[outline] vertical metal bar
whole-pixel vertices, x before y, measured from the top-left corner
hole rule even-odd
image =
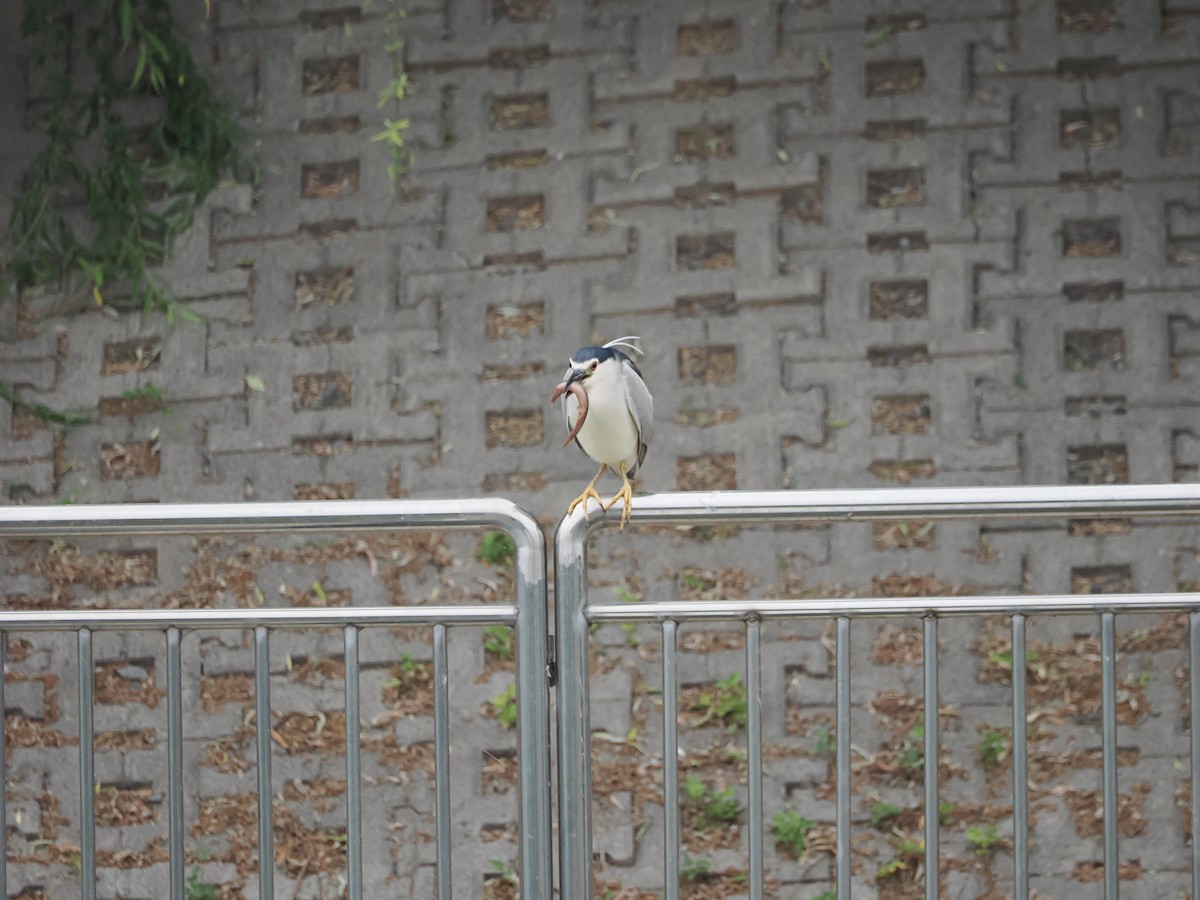
[[[359,628],[353,624],[344,627],[344,666],[347,802],[347,838],[348,860],[347,886],[349,900],[363,900],[362,835],[362,798],[359,679]]]
[[[1116,697],[1115,672],[1115,618],[1113,613],[1104,611],[1101,615],[1102,716],[1102,755],[1104,834],[1104,879],[1106,900],[1116,900],[1119,894],[1118,823]]]
[[[553,896],[553,834],[550,754],[552,741],[549,685],[551,632],[549,626],[545,535],[535,519],[523,510],[515,507],[504,523],[516,545],[516,569],[514,573],[517,619],[516,629],[517,743],[521,763],[518,781],[520,842],[520,889],[523,900],[540,900]],[[590,851],[585,858],[590,883]],[[587,630],[585,626],[581,638],[586,648]],[[587,658],[585,649],[583,664],[586,682]],[[583,788],[590,791],[590,780]]]
[[[678,684],[677,661],[677,623],[665,620],[662,624],[663,716],[664,851],[665,900],[678,900],[680,884],[679,858],[680,836],[678,778],[677,690]]]
[[[259,898],[274,898],[273,799],[271,767],[271,746],[269,646],[269,631],[264,625],[254,628],[255,662],[256,751],[258,806]]]
[[[85,627],[78,632],[78,661],[80,714],[79,729],[80,759],[80,779],[81,879],[83,900],[96,900],[94,738],[93,698],[94,685],[92,632]]]
[[[185,900],[184,817],[183,768],[181,633],[177,627],[169,627],[166,633],[167,659],[167,703],[169,818],[169,863],[171,900]]]
[[[1200,612],[1194,612],[1189,615],[1190,635],[1190,741],[1191,760],[1190,773],[1192,853],[1193,857],[1192,896],[1200,899]]]
[[[557,721],[559,887],[561,900],[592,900],[591,809],[591,747],[589,699],[589,625],[586,612],[587,596],[587,525],[580,517],[568,518],[560,524],[555,539],[555,581],[554,602],[555,616],[556,682],[555,701]]]
[[[934,616],[925,616],[924,621],[924,746],[925,812],[925,893],[927,900],[937,900],[939,887],[939,723],[938,700],[938,619]]]
[[[1011,617],[1012,640],[1011,644],[1013,709],[1012,727],[1014,846],[1014,881],[1015,897],[1019,900],[1027,900],[1029,892],[1028,855],[1028,779],[1027,768],[1026,623],[1025,615],[1017,613]]]
[[[436,833],[437,900],[452,900],[451,859],[451,830],[448,673],[446,634],[446,625],[437,623],[434,627],[433,661],[434,665],[434,725],[435,747]]]
[[[1192,633],[1192,651],[1188,664],[1190,668],[1189,676],[1192,683],[1188,699],[1193,709],[1189,720],[1192,731],[1192,896],[1200,899],[1200,612],[1195,612],[1188,616],[1188,624]]]
[[[751,900],[762,900],[764,893],[763,818],[761,687],[761,622],[757,619],[752,619],[746,623],[746,658],[747,720],[749,764],[748,805],[749,833],[748,843],[749,855],[749,880]]]
[[[6,778],[5,769],[6,751],[4,726],[6,705],[4,686],[5,653],[7,637],[7,633],[0,629],[0,828],[3,832],[0,836],[0,897],[7,898],[7,841]]]
[[[836,887],[838,900],[850,900],[851,880],[851,832],[850,809],[851,787],[850,749],[851,733],[850,721],[851,703],[850,640],[850,618],[840,616],[836,621],[836,809]]]

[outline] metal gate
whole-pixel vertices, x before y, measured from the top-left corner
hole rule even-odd
[[[163,631],[167,649],[168,827],[171,900],[185,900],[181,640],[184,631],[196,629],[253,629],[254,645],[258,810],[259,897],[273,898],[274,871],[268,652],[272,629],[333,626],[343,627],[345,655],[348,897],[363,899],[358,643],[360,628],[391,625],[427,626],[433,630],[435,795],[438,899],[452,900],[451,851],[447,630],[456,626],[501,624],[513,627],[516,635],[520,890],[524,900],[540,900],[551,895],[550,734],[547,673],[546,555],[543,532],[528,513],[506,500],[483,499],[457,501],[387,501],[205,505],[135,505],[0,508],[0,538],[142,535],[266,534],[487,528],[504,530],[515,543],[515,604],[352,608],[342,609],[181,610],[0,612],[0,631],[75,631],[78,636],[78,659],[81,829],[80,874],[83,898],[94,900],[96,893],[95,805],[92,641],[96,631]],[[7,897],[6,854],[0,852],[0,897]],[[0,788],[0,823],[5,822],[4,791]],[[4,760],[4,735],[0,728],[0,760]],[[0,711],[4,708],[3,680],[0,676]],[[0,639],[0,670],[4,644]]]
[[[663,636],[664,760],[677,755],[677,629],[680,623],[719,620],[744,622],[748,745],[749,895],[764,895],[761,624],[771,619],[820,618],[836,621],[836,881],[839,900],[850,897],[850,623],[852,618],[914,616],[923,618],[925,810],[938,810],[938,634],[941,617],[998,613],[1010,616],[1013,659],[1024,658],[1026,615],[1074,613],[1098,617],[1101,637],[1105,897],[1116,898],[1118,889],[1115,620],[1122,612],[1189,611],[1190,721],[1200,721],[1200,593],[1081,596],[1005,596],[589,604],[587,594],[587,539],[615,519],[571,517],[561,522],[556,539],[556,660],[548,667],[545,539],[533,518],[503,499],[203,505],[142,505],[0,509],[0,538],[325,532],[493,528],[505,530],[516,544],[515,604],[315,609],[0,612],[0,631],[69,630],[78,634],[80,785],[94,788],[92,639],[96,631],[156,630],[164,633],[167,661],[170,898],[185,899],[181,671],[181,635],[193,629],[252,629],[254,636],[259,859],[272,860],[269,634],[276,628],[341,626],[346,664],[348,897],[363,898],[359,743],[358,642],[361,628],[398,624],[426,626],[433,631],[436,843],[438,900],[452,898],[446,631],[459,625],[505,624],[516,629],[520,886],[524,900],[553,896],[549,688],[557,669],[558,893],[567,900],[592,897],[588,639],[594,622],[658,622]],[[694,493],[655,494],[636,499],[632,517],[640,523],[678,524],[820,522],[969,518],[1006,519],[1200,516],[1200,485],[1155,486]],[[1017,896],[1028,897],[1026,698],[1024,667],[1012,666],[1014,797],[1014,880]],[[679,790],[675,766],[664,766],[665,894],[670,899],[679,895]],[[80,789],[82,897],[95,898],[95,791]],[[1200,835],[1200,731],[1194,724],[1190,737],[1191,833]],[[938,884],[938,817],[925,815],[926,895],[935,898]],[[274,865],[259,866],[259,896],[273,897]],[[1200,897],[1200,841],[1193,841],[1193,893]],[[7,896],[5,857],[0,853],[0,896]]]
[[[819,618],[836,621],[836,889],[839,900],[850,899],[851,847],[850,618],[916,616],[923,618],[925,894],[936,899],[939,885],[938,692],[937,624],[943,616],[1001,613],[1011,618],[1012,660],[1025,660],[1026,616],[1033,614],[1089,614],[1098,617],[1101,629],[1103,834],[1105,898],[1118,897],[1118,866],[1115,617],[1130,612],[1189,611],[1191,834],[1200,835],[1200,657],[1200,593],[1038,596],[1004,596],[592,604],[588,600],[588,536],[616,519],[594,516],[589,524],[578,514],[561,522],[555,543],[560,882],[564,900],[585,900],[592,896],[591,772],[588,679],[590,625],[606,622],[656,622],[661,626],[663,698],[664,878],[666,900],[678,899],[680,887],[680,814],[677,766],[664,763],[678,758],[676,626],[683,622],[722,620],[744,622],[748,749],[749,897],[754,900],[764,897],[761,648],[761,623],[770,619]],[[1005,519],[1197,516],[1200,512],[1200,485],[1158,485],[1152,486],[1003,488],[761,492],[669,493],[637,498],[631,519],[639,524],[794,523],[968,518]],[[1025,667],[1012,665],[1014,880],[1016,896],[1028,897],[1028,812]],[[1192,892],[1200,899],[1200,838],[1192,838]]]

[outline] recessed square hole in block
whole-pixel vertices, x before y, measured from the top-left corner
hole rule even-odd
[[[162,338],[157,336],[145,336],[117,342],[105,343],[100,374],[105,375],[148,370],[159,367],[162,348]]]
[[[350,302],[354,295],[354,269],[350,267],[335,267],[296,273],[294,295],[295,307],[302,308],[317,305],[332,306]]]
[[[736,382],[737,370],[737,348],[732,345],[712,345],[708,346],[689,346],[681,347],[678,352],[678,374],[681,381],[688,384],[731,384]]]
[[[1099,282],[1081,282],[1067,283],[1062,286],[1063,295],[1069,303],[1096,303],[1121,301],[1124,297],[1124,282],[1120,280]]]
[[[533,128],[547,124],[549,120],[548,95],[544,93],[532,93],[497,97],[492,98],[490,105],[490,121],[492,129],[501,131]]]
[[[676,246],[676,266],[678,270],[693,270],[731,268],[736,265],[735,245],[736,241],[735,232],[719,232],[721,233],[694,235],[682,235],[677,237]]]
[[[733,19],[724,19],[682,24],[677,27],[676,55],[683,57],[696,57],[718,55],[731,52],[735,48],[736,40],[735,26]]]
[[[352,160],[306,164],[302,167],[301,180],[301,193],[304,198],[319,198],[330,199],[345,195],[357,195],[359,188],[359,161]]]
[[[675,151],[676,160],[690,163],[701,162],[713,159],[729,159],[735,155],[732,125],[715,125],[706,124],[693,128],[681,129],[676,132]]]
[[[507,447],[515,448],[538,445],[542,442],[544,435],[544,417],[541,408],[532,410],[509,410],[485,413],[485,443],[488,448]]]
[[[677,490],[737,490],[736,457],[734,453],[724,453],[685,457],[677,457]]]
[[[866,203],[878,209],[894,209],[900,206],[925,206],[925,169],[915,166],[899,169],[879,169],[866,173]]]
[[[920,59],[909,59],[868,62],[866,72],[867,87],[866,91],[867,97],[888,97],[915,93],[923,89],[925,75],[924,62]]]
[[[1124,365],[1125,344],[1123,331],[1119,329],[1100,329],[1067,331],[1064,336],[1064,360],[1066,368],[1070,371],[1094,371],[1104,369],[1121,369]]]
[[[541,301],[509,305],[491,305],[487,308],[485,322],[485,335],[488,340],[500,340],[512,337],[526,338],[534,334],[543,334],[545,325],[545,304]]]
[[[1125,444],[1105,444],[1103,445],[1077,446],[1068,447],[1066,452],[1068,483],[1080,485],[1113,484],[1129,484],[1128,454]]]
[[[342,56],[306,60],[302,67],[302,90],[305,95],[311,96],[330,93],[347,93],[357,91],[359,87],[360,62],[357,56]]]
[[[1066,258],[1099,258],[1120,256],[1122,248],[1122,241],[1119,217],[1073,220],[1064,221],[1062,228],[1062,255]]]
[[[1060,145],[1065,148],[1073,148],[1078,146],[1097,147],[1115,144],[1121,133],[1121,119],[1119,107],[1063,110],[1060,114]]]
[[[491,232],[506,232],[540,229],[544,224],[545,206],[544,196],[539,194],[496,198],[488,200],[485,221],[485,230]]]
[[[352,382],[346,375],[340,372],[325,372],[321,373],[306,373],[293,376],[293,411],[332,409],[350,407],[352,400]]]
[[[873,434],[924,434],[928,432],[931,423],[930,398],[928,394],[881,395],[873,398],[872,414]]]
[[[1118,564],[1086,567],[1076,567],[1071,569],[1071,593],[1079,594],[1131,593],[1133,589],[1131,566]]]
[[[1120,26],[1116,10],[1114,0],[1058,0],[1057,17],[1058,30],[1065,33],[1088,34],[1102,34]]]
[[[516,22],[528,22],[547,21],[552,17],[554,6],[553,0],[491,0],[493,20],[508,20]]]
[[[872,281],[869,286],[869,306],[870,318],[876,320],[919,319],[928,317],[928,281],[923,279],[907,279],[891,281]]]

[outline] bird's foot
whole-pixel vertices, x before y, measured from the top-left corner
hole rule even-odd
[[[586,487],[583,492],[569,504],[567,511],[569,517],[578,505],[583,504],[583,514],[586,522],[588,518],[587,499],[594,498],[602,510],[606,509],[602,499],[595,489],[594,482]]]
[[[626,479],[618,492],[607,504],[603,505],[603,509],[607,510],[613,506],[619,500],[623,499],[624,501],[620,526],[622,532],[630,517],[633,497],[632,488],[627,478]]]

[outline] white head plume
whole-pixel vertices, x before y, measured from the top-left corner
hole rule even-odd
[[[639,356],[644,356],[644,352],[639,347],[628,342],[633,341],[639,341],[642,339],[638,336],[626,336],[612,340],[602,346],[607,350],[616,347],[624,347],[630,349]]]

